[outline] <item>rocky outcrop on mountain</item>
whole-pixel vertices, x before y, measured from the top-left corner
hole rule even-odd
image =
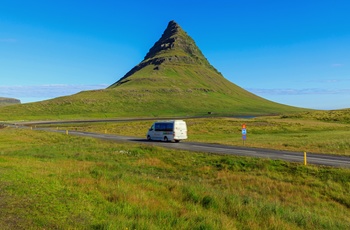
[[[209,64],[204,56],[197,46],[192,38],[184,31],[182,29],[175,21],[169,21],[168,25],[160,39],[156,42],[146,55],[144,60],[147,60],[156,57],[169,50],[175,50],[180,53],[180,56],[187,56],[192,57],[198,64],[199,60],[203,61],[207,64]],[[181,55],[181,51],[183,54]]]
[[[170,21],[166,29],[161,37],[154,45],[145,56],[144,60],[146,60],[155,56],[162,51],[174,48],[175,44],[175,40],[177,40],[178,39],[176,35],[181,29],[177,23],[173,21]]]
[[[207,60],[195,43],[195,41],[174,21],[170,21],[167,27],[163,33],[160,39],[156,42],[145,56],[143,61],[137,65],[128,72],[118,81],[109,87],[112,88],[122,84],[128,82],[127,78],[142,69],[150,65],[154,65],[153,70],[159,70],[163,62],[169,62],[182,64],[203,65],[212,69],[216,70]]]

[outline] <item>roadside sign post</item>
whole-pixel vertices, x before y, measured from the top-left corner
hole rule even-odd
[[[243,145],[245,145],[245,143],[247,136],[246,124],[243,124],[242,127],[242,135]]]

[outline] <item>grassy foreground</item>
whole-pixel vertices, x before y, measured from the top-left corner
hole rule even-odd
[[[222,156],[171,150],[150,146],[135,144],[118,143],[37,131],[2,128],[0,132],[0,225],[2,229],[350,229],[350,170],[334,168],[307,166],[292,163],[230,156]]]

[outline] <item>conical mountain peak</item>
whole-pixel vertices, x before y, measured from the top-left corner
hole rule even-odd
[[[204,61],[205,64],[209,64],[202,53],[196,45],[193,39],[189,36],[187,34],[175,21],[170,21],[167,27],[163,33],[161,37],[153,46],[149,51],[145,57],[144,60],[150,59],[154,57],[170,57],[174,56],[178,57],[185,56],[193,58],[200,63]]]
[[[149,51],[145,57],[144,60],[151,58],[157,55],[159,52],[167,50],[172,49],[175,47],[175,40],[179,38],[178,34],[181,30],[182,33],[182,30],[180,26],[174,21],[170,21],[162,36],[154,45]]]
[[[127,73],[119,80],[108,88],[112,88],[119,85],[120,85],[130,80],[129,77],[139,71],[153,64],[153,70],[155,71],[159,70],[161,65],[168,63],[179,65],[199,65],[208,67],[216,71],[216,69],[210,65],[210,64],[204,56],[193,40],[176,22],[172,20],[168,24],[160,39],[151,47],[149,51],[146,55],[143,61],[133,68]]]

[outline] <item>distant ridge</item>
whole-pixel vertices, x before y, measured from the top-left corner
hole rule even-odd
[[[247,115],[251,116],[299,112],[306,109],[298,108],[280,104],[262,98],[245,90],[224,78],[207,60],[192,38],[174,21],[170,21],[159,40],[150,48],[142,61],[106,89],[85,91],[69,96],[61,97],[45,101],[0,108],[0,120],[9,119],[53,119],[125,117],[168,117],[191,116],[234,116]]]
[[[0,97],[0,106],[11,105],[16,104],[20,104],[21,102],[21,101],[17,99],[11,98]]]

